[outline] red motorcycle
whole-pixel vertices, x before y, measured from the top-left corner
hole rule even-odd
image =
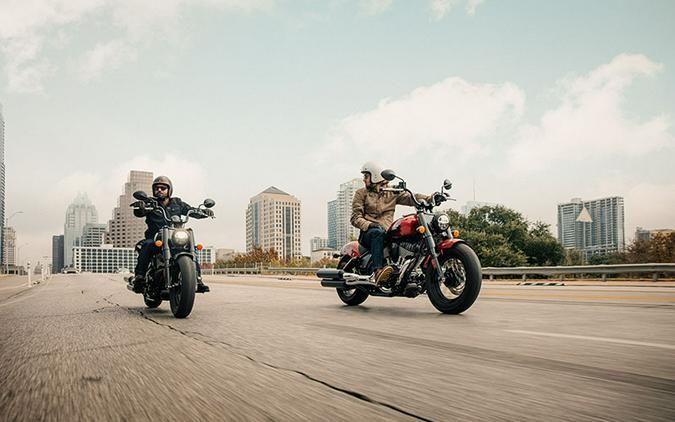
[[[386,181],[400,180],[397,186],[384,189],[395,192],[409,192],[415,204],[416,213],[405,216],[393,222],[386,232],[384,254],[386,265],[392,266],[394,270],[388,280],[379,286],[371,282],[373,270],[372,255],[358,241],[350,242],[342,248],[337,269],[323,269],[317,272],[317,276],[322,279],[321,286],[335,288],[339,297],[347,306],[361,305],[369,296],[399,297],[415,297],[426,292],[433,306],[442,313],[459,314],[470,308],[479,295],[482,281],[481,264],[475,252],[462,240],[458,238],[459,234],[456,230],[450,230],[450,218],[444,213],[433,213],[433,208],[450,199],[446,191],[451,189],[452,183],[446,179],[440,192],[432,193],[430,202],[417,200],[404,181],[391,170],[384,170],[381,175]]]

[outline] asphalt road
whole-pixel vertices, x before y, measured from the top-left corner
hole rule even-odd
[[[246,277],[210,277],[211,293],[198,296],[193,314],[186,320],[174,319],[166,303],[156,310],[145,310],[141,297],[128,292],[117,275],[61,275],[28,290],[18,278],[0,278],[0,421],[157,420],[435,420],[579,421],[584,420],[675,420],[675,288],[637,287],[539,287],[486,285],[474,307],[461,316],[440,315],[423,295],[415,299],[369,298],[361,307],[343,307],[334,291],[310,281],[284,281]]]

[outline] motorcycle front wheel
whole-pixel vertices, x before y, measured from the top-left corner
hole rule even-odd
[[[474,251],[467,244],[457,244],[439,256],[439,262],[443,271],[444,277],[439,281],[434,269],[430,266],[426,274],[427,294],[432,305],[441,312],[448,314],[459,314],[469,309],[478,297],[482,282],[482,274],[480,261]]]
[[[188,256],[180,256],[176,261],[176,269],[172,283],[177,285],[170,290],[170,305],[173,315],[177,318],[185,318],[190,314],[194,304],[196,285],[196,267],[194,261]]]

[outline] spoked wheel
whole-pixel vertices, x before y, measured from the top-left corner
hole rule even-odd
[[[427,273],[427,285],[428,297],[435,308],[443,313],[452,314],[458,314],[468,309],[475,301],[480,291],[482,280],[482,274],[480,262],[474,251],[467,244],[457,244],[438,258],[444,274],[443,280],[438,281],[434,270],[431,267]]]
[[[194,262],[189,256],[180,256],[177,260],[177,270],[174,275],[175,279],[171,281],[176,285],[170,290],[170,304],[173,315],[177,318],[185,318],[190,314],[194,303],[196,287],[196,267]]]
[[[354,287],[352,288],[336,288],[337,293],[342,302],[348,306],[355,306],[359,305],[365,301],[369,296],[368,292],[358,288]],[[351,271],[354,265],[350,264],[349,265],[350,259],[343,257],[338,264],[337,269],[341,269],[345,271]]]

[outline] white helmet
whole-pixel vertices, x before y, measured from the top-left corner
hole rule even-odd
[[[371,183],[379,183],[385,180],[380,173],[385,169],[380,164],[375,162],[369,161],[364,164],[361,169],[361,173],[369,173],[371,176]]]

